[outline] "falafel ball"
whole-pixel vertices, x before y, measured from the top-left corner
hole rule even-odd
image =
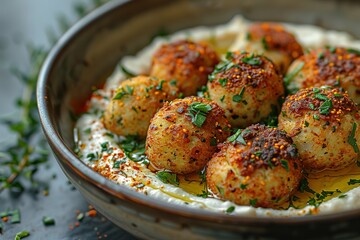
[[[223,142],[230,134],[229,130],[230,126],[223,111],[216,103],[206,99],[197,97],[189,97],[182,99],[176,99],[170,103],[166,103],[155,115],[152,119],[150,124],[146,141],[146,154],[151,163],[158,169],[166,169],[179,174],[185,174],[202,170],[206,164],[217,150],[217,144]]]
[[[285,29],[283,25],[277,23],[265,22],[258,23],[254,23],[249,26],[248,31],[246,35],[246,42],[244,48],[244,50],[257,53],[262,54],[272,60],[279,69],[282,74],[285,74],[288,68],[293,61],[299,57],[303,55],[302,47],[297,40],[294,35],[289,32]]]
[[[313,87],[319,87],[325,85],[344,88],[352,99],[358,104],[360,103],[360,55],[358,50],[339,47],[333,47],[321,49],[313,50],[293,62],[285,79],[287,81],[290,92],[294,92],[299,89]]]
[[[225,113],[229,120],[230,124],[234,127],[244,128],[252,124],[257,123],[264,119],[275,109],[280,110],[279,98],[283,96],[284,92],[283,80],[277,71],[275,65],[265,57],[251,53],[241,52],[229,52],[224,61],[217,65],[214,71],[209,77],[209,81],[207,85],[210,98],[226,111]]]
[[[298,149],[299,154],[304,164],[304,168],[308,171],[316,172],[327,169],[331,170],[335,170],[343,168],[359,160],[359,152],[358,143],[360,143],[360,116],[356,104],[352,101],[347,93],[337,88],[324,87],[320,88],[309,88],[300,90],[294,95],[288,96],[283,105],[282,112],[279,117],[279,129],[286,131],[292,138]]]
[[[138,76],[122,82],[115,92],[113,97],[106,108],[103,118],[103,123],[107,129],[116,134],[125,136],[130,135],[137,135],[141,138],[145,139],[148,127],[151,119],[159,108],[163,106],[164,102],[175,99],[178,93],[177,87],[168,82],[153,77],[143,76]]]
[[[175,42],[164,44],[155,52],[152,58],[152,63],[149,75],[158,77],[160,79],[164,79],[169,81],[173,80],[177,81],[177,85],[180,91],[186,96],[196,95],[197,90],[207,83],[208,75],[213,71],[214,67],[219,61],[219,59],[216,52],[204,43],[198,43],[187,40],[180,40]]]
[[[222,145],[219,152],[214,155],[207,165],[207,170],[206,177],[208,186],[212,192],[221,199],[228,200],[240,205],[251,205],[257,207],[264,207],[268,208],[278,206],[287,201],[292,194],[297,190],[302,176],[302,164],[298,156],[297,151],[290,137],[283,131],[257,124],[244,129],[243,131],[239,130],[233,135]]]

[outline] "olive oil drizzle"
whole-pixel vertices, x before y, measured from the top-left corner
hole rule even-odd
[[[301,191],[300,189],[291,197],[289,201],[276,207],[276,209],[287,209],[290,207],[299,208],[303,208],[310,205],[317,207],[322,203],[337,197],[342,198],[346,198],[346,192],[356,187],[360,186],[360,183],[350,184],[350,179],[360,179],[360,167],[355,163],[341,170],[325,170],[321,172],[304,174],[308,184],[308,191]],[[199,174],[194,173],[189,175],[179,175],[179,187],[185,191],[196,196],[202,195],[204,190],[209,192],[209,197],[212,197],[209,190],[204,188],[205,184],[202,182]],[[181,197],[171,193],[165,192],[169,195],[181,199]]]

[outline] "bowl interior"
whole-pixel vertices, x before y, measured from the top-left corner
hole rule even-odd
[[[80,174],[84,174],[87,180],[91,180],[101,187],[118,196],[123,197],[124,193],[129,194],[129,198],[136,198],[143,204],[162,210],[167,208],[171,212],[191,216],[195,215],[219,222],[228,221],[235,223],[240,220],[231,216],[195,211],[191,212],[183,207],[175,207],[171,210],[172,206],[147,199],[136,193],[132,193],[100,176],[82,163],[73,151],[74,146],[73,129],[76,117],[89,97],[94,87],[100,87],[116,66],[117,62],[124,56],[133,54],[148,44],[154,36],[164,29],[169,33],[198,25],[204,25],[208,26],[228,22],[235,14],[241,14],[250,20],[269,21],[284,21],[288,22],[312,24],[330,29],[346,31],[360,38],[360,29],[358,25],[360,18],[360,2],[352,1],[334,1],[316,0],[298,1],[278,0],[268,1],[264,0],[244,1],[187,0],[183,1],[151,0],[153,1],[139,0],[137,1],[112,1],[83,19],[67,32],[56,45],[49,55],[42,70],[38,85],[38,96],[39,110],[45,133],[52,147],[59,157],[60,164],[70,165]],[[329,217],[316,217],[311,216],[298,219],[288,220],[292,222],[319,221]],[[359,215],[359,210],[331,215],[333,219]],[[262,221],[269,223],[268,219],[252,219],[253,222]]]

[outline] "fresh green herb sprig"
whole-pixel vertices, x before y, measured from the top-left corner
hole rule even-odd
[[[0,123],[8,127],[9,130],[15,135],[16,139],[14,142],[0,150],[0,165],[2,169],[0,172],[0,194],[4,189],[9,189],[18,192],[22,192],[24,189],[23,181],[28,178],[32,185],[36,185],[33,176],[37,170],[40,164],[47,162],[48,154],[46,142],[39,132],[41,132],[37,109],[35,90],[38,76],[41,65],[45,58],[47,52],[42,49],[32,48],[30,50],[30,60],[33,64],[33,71],[28,74],[24,73],[17,69],[14,69],[13,72],[22,82],[25,86],[24,92],[22,97],[17,99],[17,106],[21,113],[21,117],[14,119],[2,119]]]
[[[200,127],[203,125],[206,120],[206,117],[208,113],[212,110],[212,106],[209,104],[202,103],[198,102],[194,102],[189,105],[187,115],[191,117],[192,122],[195,126]]]
[[[40,165],[46,163],[48,159],[48,147],[40,129],[40,125],[36,100],[36,85],[41,66],[49,50],[39,47],[29,46],[29,61],[31,64],[31,70],[27,72],[22,71],[17,68],[11,70],[24,86],[24,90],[21,97],[16,100],[16,104],[21,116],[14,118],[4,118],[0,119],[0,124],[5,125],[15,137],[14,142],[0,148],[0,193],[6,189],[18,192],[22,192],[25,188],[24,183],[26,179],[30,181],[32,187],[37,187],[38,183],[34,179],[34,175],[37,171]],[[109,1],[107,0],[92,0],[90,5],[78,2],[74,6],[75,13],[79,18],[95,8]],[[66,31],[71,25],[70,21],[63,15],[58,18],[59,26],[61,33]],[[47,33],[50,44],[53,45],[60,36],[52,31],[48,31]]]
[[[242,62],[250,65],[256,65],[258,66],[262,64],[263,63],[261,59],[257,56],[255,56],[252,52],[252,54],[241,59]]]
[[[139,139],[139,137],[135,135],[130,135],[126,137],[122,139],[121,139],[119,143],[121,148],[122,148],[126,156],[126,157],[135,162],[140,163],[147,165],[149,164],[149,160],[147,158],[145,154],[145,143]],[[114,165],[122,164],[121,163],[121,162],[117,164],[115,161]],[[123,161],[125,160],[120,160]]]
[[[165,171],[161,171],[156,173],[157,178],[159,178],[162,182],[171,184],[177,186],[179,186],[179,180],[176,174],[174,173],[169,172]]]
[[[357,127],[357,125],[355,121],[353,124],[352,130],[348,137],[348,142],[353,148],[355,153],[359,153],[359,148],[357,144],[357,142],[355,136],[356,131]]]
[[[20,231],[22,232],[18,232],[15,236],[15,240],[19,240],[29,236],[31,234],[27,231]]]

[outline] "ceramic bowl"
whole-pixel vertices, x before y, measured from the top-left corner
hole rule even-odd
[[[89,202],[101,213],[120,227],[142,239],[275,239],[279,238],[292,239],[357,239],[360,234],[360,209],[319,216],[307,216],[291,218],[240,217],[186,208],[185,206],[177,206],[145,196],[108,180],[88,167],[77,158],[73,150],[74,144],[73,137],[74,113],[90,96],[92,87],[101,85],[110,74],[121,57],[134,53],[148,44],[151,37],[160,29],[165,28],[171,32],[198,25],[211,25],[228,22],[235,14],[242,14],[247,18],[255,20],[282,21],[320,25],[325,28],[343,30],[360,37],[360,1],[305,0],[299,1],[277,0],[230,1],[188,0],[177,1],[159,0],[138,0],[136,1],[113,1],[96,10],[75,24],[59,41],[52,50],[44,63],[38,83],[37,96],[39,111],[43,129],[62,169],[70,180]]]

